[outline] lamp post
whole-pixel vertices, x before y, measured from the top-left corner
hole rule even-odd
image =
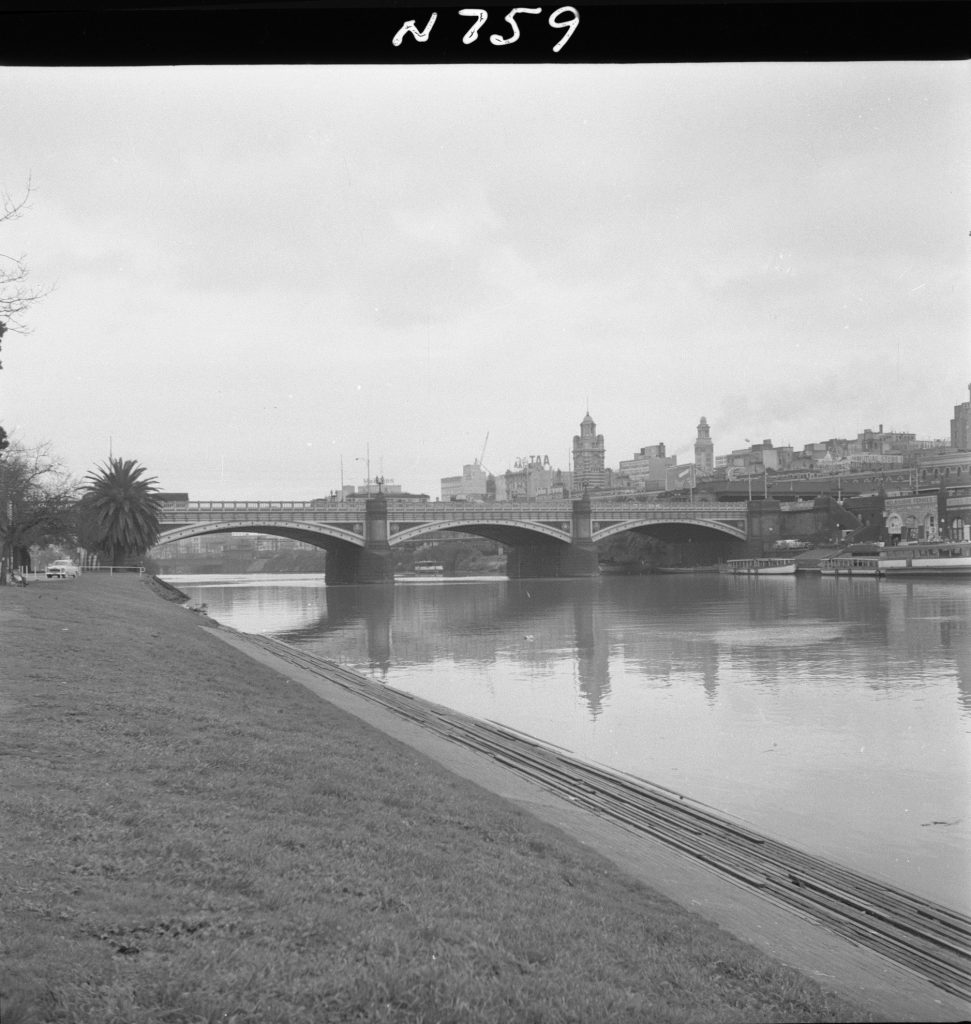
[[[366,458],[356,457],[354,461],[365,462],[366,474],[366,483],[367,497],[371,498],[371,483],[370,464],[369,441],[366,447]]]
[[[749,444],[750,448],[748,453],[746,456],[746,464],[748,487],[748,499],[750,503],[752,500],[752,474],[751,443],[749,438],[744,438],[745,442]]]

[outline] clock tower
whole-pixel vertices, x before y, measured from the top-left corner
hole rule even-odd
[[[697,428],[697,437],[694,448],[696,470],[699,476],[710,476],[714,470],[714,464],[713,443],[710,437],[710,429],[706,419],[703,415]]]
[[[573,481],[572,490],[576,493],[604,486],[606,481],[605,462],[605,447],[603,435],[596,434],[596,426],[588,410],[580,425],[580,434],[573,437]]]

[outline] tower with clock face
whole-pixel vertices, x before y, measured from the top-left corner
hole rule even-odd
[[[575,493],[581,493],[586,489],[592,490],[604,486],[606,480],[605,461],[605,447],[603,435],[597,434],[595,423],[588,410],[580,425],[580,434],[573,437],[573,489]]]

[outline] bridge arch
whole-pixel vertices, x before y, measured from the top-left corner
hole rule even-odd
[[[490,539],[498,539],[497,534],[506,533],[509,539],[501,542],[514,543],[513,535],[521,541],[528,541],[532,537],[546,537],[568,544],[572,541],[571,532],[545,523],[519,519],[492,518],[464,519],[453,522],[434,521],[404,528],[390,534],[389,541],[391,547],[430,533],[447,532],[462,532],[476,534],[478,529]]]
[[[156,544],[161,545],[198,536],[220,533],[251,533],[290,538],[321,548],[334,547],[333,542],[337,541],[363,548],[365,543],[363,535],[340,527],[324,523],[264,520],[230,520],[226,521],[200,522],[170,528],[159,534]]]
[[[619,533],[635,530],[640,532],[646,528],[666,525],[678,527],[692,526],[702,528],[726,535],[742,541],[747,539],[746,528],[728,522],[709,519],[674,516],[667,518],[650,517],[638,520],[631,520],[613,523],[592,533],[592,541],[596,543]]]

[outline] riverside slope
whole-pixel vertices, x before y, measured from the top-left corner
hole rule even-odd
[[[33,1021],[261,1021],[396,1020],[513,1021],[961,1019],[962,1010],[906,976],[794,919],[780,927],[771,908],[749,907],[704,872],[607,827],[450,744],[336,693],[191,612],[163,601],[136,577],[87,577],[0,590],[0,630],[3,636],[0,735],[5,784],[0,795],[4,933],[0,994],[4,1024]],[[671,903],[636,880],[671,890],[684,904],[735,928],[820,980],[826,989],[855,999],[857,1008]]]

